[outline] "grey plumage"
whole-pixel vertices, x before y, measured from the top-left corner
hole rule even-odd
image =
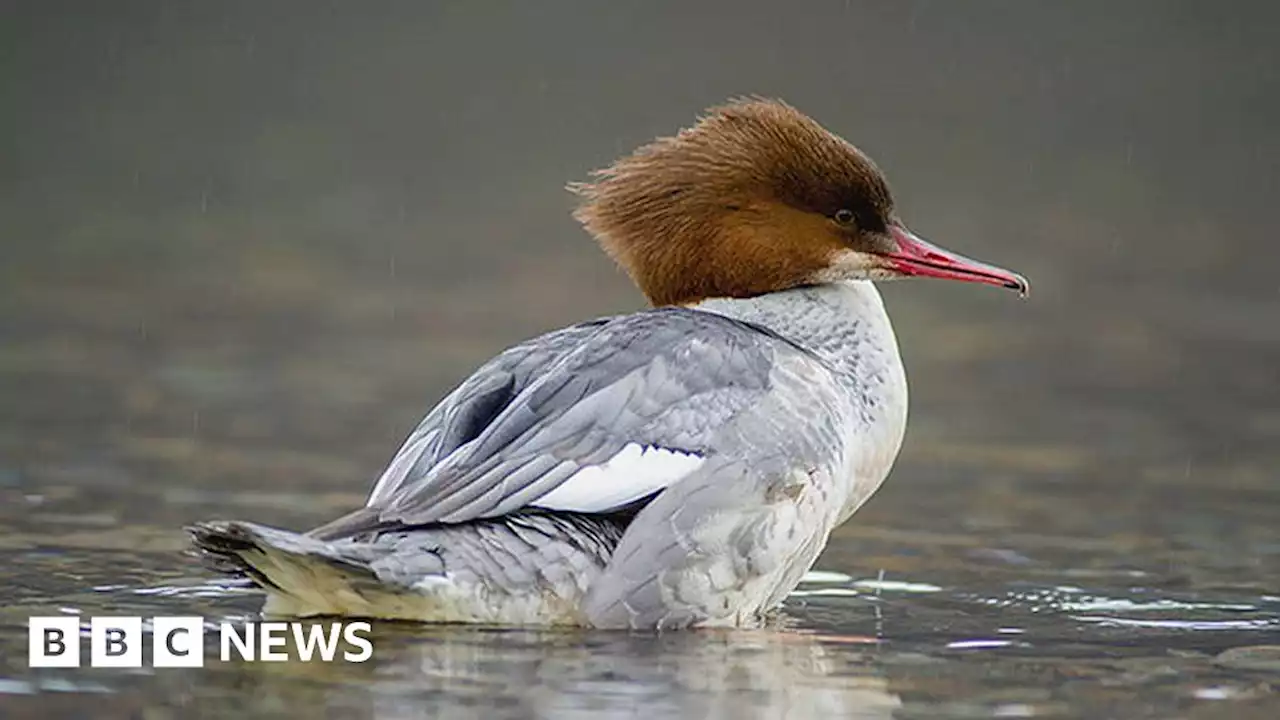
[[[905,422],[905,384],[891,331],[873,287],[865,284],[798,289],[766,298],[708,303],[708,309],[664,308],[572,326],[513,347],[487,363],[438,404],[409,437],[377,484],[366,507],[304,536],[245,523],[205,523],[192,529],[196,544],[224,570],[247,572],[269,590],[267,614],[358,614],[437,621],[675,628],[693,624],[746,625],[784,598],[816,558],[831,531],[879,485],[893,460]],[[788,338],[770,329],[779,317],[789,319]],[[610,466],[627,448],[634,448],[629,464]],[[666,454],[643,457],[644,447]],[[824,338],[813,350],[809,338]]]
[[[246,522],[208,522],[191,528],[194,543],[209,563],[225,571],[239,569],[270,592],[264,614],[279,616],[346,615],[420,621],[426,612],[443,622],[509,622],[512,616],[527,623],[581,624],[580,599],[607,562],[626,526],[626,517],[536,513],[524,513],[497,520],[384,533],[369,541],[350,539],[329,541]]]
[[[610,319],[531,343],[534,349],[512,355],[507,364],[483,368],[468,380],[468,392],[451,394],[438,428],[419,428],[418,434],[436,433],[441,442],[423,445],[423,454],[430,450],[436,462],[396,458],[392,463],[412,470],[389,481],[368,503],[381,520],[406,525],[460,522],[503,515],[531,505],[585,466],[603,463],[631,443],[701,454],[710,451],[716,431],[769,392],[771,369],[779,356],[808,355],[792,343],[750,325],[720,315],[681,308],[665,308]]]

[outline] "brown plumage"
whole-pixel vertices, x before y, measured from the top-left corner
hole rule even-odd
[[[711,109],[692,127],[652,142],[594,174],[594,182],[570,185],[582,200],[574,215],[627,272],[654,305],[688,304],[710,297],[748,297],[792,287],[817,278],[840,251],[884,252],[894,247],[887,228],[893,221],[893,200],[883,174],[867,156],[796,109],[778,100],[746,97]]]

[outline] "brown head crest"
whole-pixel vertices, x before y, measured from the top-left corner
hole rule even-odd
[[[805,284],[830,263],[834,253],[850,249],[886,249],[894,202],[882,173],[867,156],[799,111],[778,100],[745,97],[708,110],[693,127],[649,143],[594,174],[593,182],[570,185],[582,200],[574,215],[622,267],[654,304],[686,304],[710,297],[747,297]]]

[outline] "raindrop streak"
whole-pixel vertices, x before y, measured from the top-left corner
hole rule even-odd
[[[908,32],[912,34],[916,31],[917,23],[924,4],[923,2],[912,3],[908,24]]]

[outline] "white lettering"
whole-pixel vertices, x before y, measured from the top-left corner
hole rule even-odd
[[[304,635],[304,623],[292,623],[293,636],[297,647],[300,660],[309,662],[318,646],[321,659],[326,662],[330,662],[334,659],[337,649],[341,631],[341,625],[337,623],[331,623],[326,637],[322,624],[316,623],[306,625]]]
[[[272,648],[277,647],[282,648],[286,647],[288,638],[286,634],[288,630],[288,624],[281,622],[268,622],[259,624],[260,634],[260,654],[258,659],[262,661],[286,661],[290,659],[287,651],[273,651]]]
[[[372,626],[367,622],[355,622],[346,624],[343,636],[348,644],[362,649],[358,654],[346,650],[343,655],[344,659],[349,662],[365,662],[371,658],[373,650],[371,639],[358,633],[370,634]]]
[[[231,647],[235,647],[242,661],[255,661],[255,637],[254,632],[255,628],[253,624],[246,624],[243,628],[243,637],[238,633],[236,627],[228,622],[220,625],[220,661],[227,662],[231,660]]]

